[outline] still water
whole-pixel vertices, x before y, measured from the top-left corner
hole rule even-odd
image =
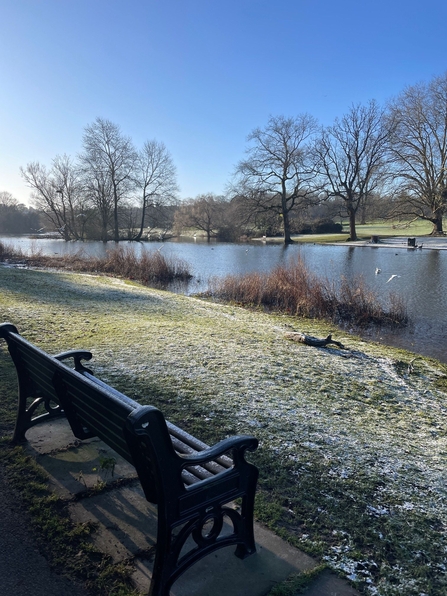
[[[425,243],[423,250],[406,249],[402,246],[403,240],[396,247],[350,246],[337,246],[305,244],[296,244],[286,247],[282,245],[185,242],[175,242],[132,244],[121,243],[139,250],[161,250],[166,257],[179,257],[187,262],[193,278],[188,285],[173,289],[190,295],[205,290],[211,277],[255,271],[269,271],[277,265],[286,263],[299,255],[310,269],[322,277],[337,281],[342,275],[351,280],[361,275],[368,286],[385,298],[391,291],[403,297],[412,323],[403,330],[381,330],[370,335],[374,340],[400,347],[447,362],[447,354],[443,345],[447,332],[447,250],[437,250],[426,248]],[[115,245],[97,242],[75,243],[44,239],[35,240],[19,237],[0,239],[26,252],[39,250],[46,254],[64,254],[81,250],[87,254],[100,255]],[[397,276],[388,281],[392,275]]]

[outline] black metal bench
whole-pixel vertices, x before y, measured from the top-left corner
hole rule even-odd
[[[96,378],[81,362],[93,358],[89,351],[71,351],[52,356],[25,340],[11,323],[0,324],[0,337],[6,340],[18,377],[19,394],[17,419],[13,438],[14,442],[26,441],[25,434],[34,425],[57,416],[65,415],[75,436],[80,439],[98,437],[135,467],[147,500],[157,505],[158,525],[156,554],[149,596],[168,596],[170,588],[177,578],[198,560],[219,548],[235,544],[235,555],[242,559],[255,552],[253,529],[253,510],[258,470],[244,459],[245,450],[254,451],[258,444],[257,439],[248,435],[228,438],[211,447],[167,421],[159,410],[150,406],[143,406]],[[224,517],[230,522],[231,532],[222,532]],[[240,509],[236,509],[230,503],[241,497]],[[185,542],[192,537],[193,546],[185,552]],[[66,364],[67,359],[71,361],[74,369]]]

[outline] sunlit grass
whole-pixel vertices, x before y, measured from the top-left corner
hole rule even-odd
[[[360,224],[356,225],[357,236],[359,240],[370,240],[372,236],[379,236],[379,238],[400,237],[414,236],[414,237],[430,235],[433,227],[431,223],[423,220],[418,220],[410,222],[396,221],[379,221],[373,222],[363,225]],[[349,225],[345,221],[343,224],[343,233],[337,234],[315,234],[293,235],[292,238],[295,242],[304,243],[331,243],[346,242],[349,236]],[[282,241],[282,238],[276,238],[275,241]]]
[[[375,235],[387,237],[398,236],[425,236],[430,234],[433,227],[431,223],[421,219],[410,222],[388,221],[380,221],[356,226],[357,232],[359,236],[368,238]]]

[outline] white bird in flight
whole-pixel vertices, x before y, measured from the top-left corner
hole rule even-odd
[[[387,281],[386,283],[388,283],[392,280],[397,277],[400,277],[400,275],[393,274]]]

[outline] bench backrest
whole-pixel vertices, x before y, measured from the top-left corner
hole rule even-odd
[[[57,363],[55,359],[50,357],[44,352],[35,346],[28,342],[14,330],[16,328],[9,329],[4,325],[0,325],[1,335],[7,342],[9,351],[16,367],[19,383],[19,390],[23,397],[32,398],[44,398],[55,405],[58,403],[56,391],[52,381]]]
[[[81,439],[92,437],[98,437],[130,463],[134,463],[124,433],[125,422],[130,413],[139,408],[138,404],[117,391],[113,392],[104,388],[85,377],[75,370],[69,369],[63,365],[65,369],[58,368],[54,376],[54,384],[57,390],[57,397],[63,408],[75,436]]]
[[[124,434],[125,421],[131,412],[138,408],[139,404],[116,390],[111,391],[106,384],[94,382],[81,373],[59,360],[60,356],[51,356],[22,337],[13,325],[0,325],[0,334],[7,342],[8,348],[17,370],[19,383],[19,407],[29,407],[26,402],[31,399],[36,401],[36,407],[42,403],[47,410],[62,408],[76,436],[81,439],[97,436],[128,461],[133,462]],[[25,423],[28,427],[33,426],[39,415],[35,419],[29,418]],[[63,356],[64,361],[69,354],[80,354],[76,352],[70,352]],[[86,371],[78,362],[77,367]]]

